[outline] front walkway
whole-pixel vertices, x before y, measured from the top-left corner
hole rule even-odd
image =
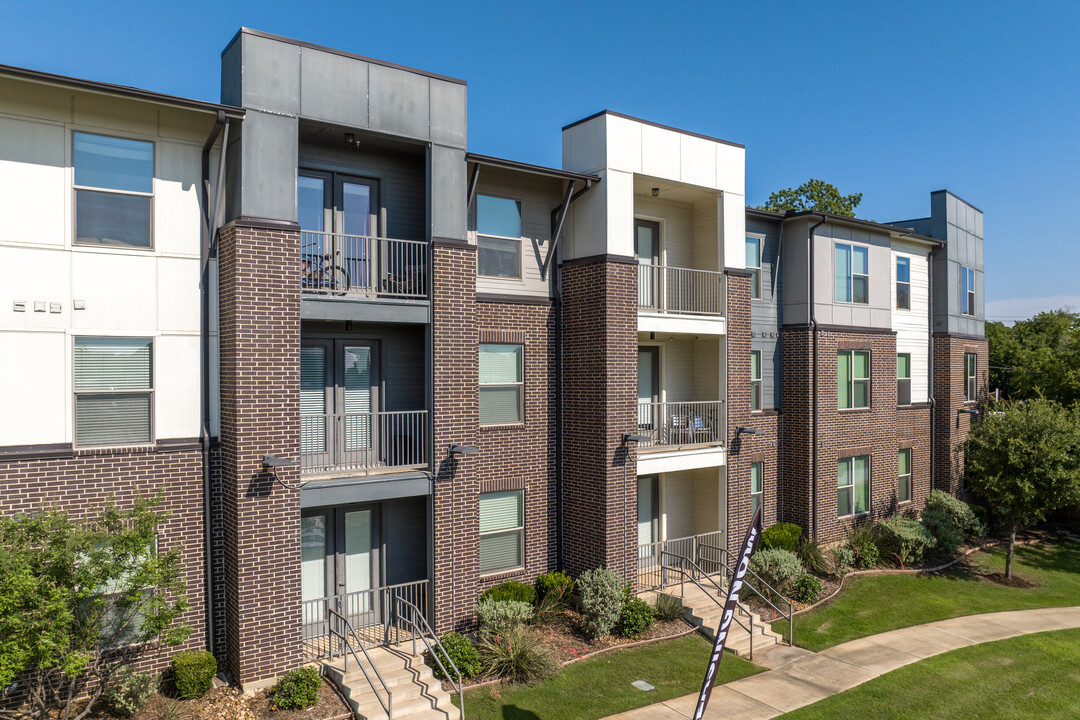
[[[773,718],[848,689],[888,672],[931,656],[968,646],[1032,633],[1080,627],[1080,606],[999,612],[955,618],[891,631],[843,643],[818,653],[779,645],[759,662],[774,669],[714,688],[705,718],[739,718],[743,720],[762,720]],[[693,716],[697,698],[696,693],[611,716],[623,720],[684,720]]]

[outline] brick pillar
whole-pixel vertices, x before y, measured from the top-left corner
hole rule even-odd
[[[567,262],[562,268],[564,388],[563,402],[564,444],[564,536],[566,570],[575,575],[587,569],[605,566],[617,571],[628,581],[633,581],[636,570],[636,459],[633,449],[621,443],[621,434],[636,432],[636,300],[637,294],[636,265],[634,259],[605,256]]]
[[[299,229],[293,224],[241,219],[222,229],[219,238],[221,449],[221,502],[226,639],[225,668],[234,681],[254,688],[301,664],[301,596],[300,585],[299,490],[285,488],[261,465],[264,454],[295,461],[299,456]],[[277,479],[291,486],[299,481],[298,466],[277,468]]]
[[[780,430],[780,482],[784,521],[801,525],[809,535],[811,527],[810,507],[811,501],[812,415],[812,331],[808,329],[783,328],[781,335],[781,354],[782,384]]]
[[[479,458],[475,456],[449,456],[448,449],[450,443],[478,446],[478,339],[476,321],[476,247],[462,241],[435,239],[432,244],[433,272],[432,318],[433,322],[433,432],[436,475],[433,502],[434,528],[434,603],[436,632],[471,628],[479,570],[478,507],[478,476]],[[479,447],[487,460],[500,449],[496,447]]]
[[[988,341],[984,338],[934,334],[934,399],[935,453],[934,488],[961,497],[966,497],[966,489],[963,483],[963,454],[957,447],[966,440],[974,417],[957,411],[966,408],[983,408],[988,399]],[[976,403],[964,403],[964,356],[967,352],[977,355],[976,368]]]

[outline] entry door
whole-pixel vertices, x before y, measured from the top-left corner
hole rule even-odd
[[[339,511],[339,550],[337,554],[337,590],[342,596],[341,600],[342,612],[356,629],[375,623],[378,600],[371,591],[375,585],[373,577],[377,571],[375,546],[374,509],[368,508],[348,511]]]
[[[648,435],[658,441],[658,415],[655,403],[659,402],[659,348],[654,346],[639,347],[638,360],[638,429],[640,434]]]
[[[378,514],[377,507],[351,507],[308,512],[301,519],[301,581],[305,626],[325,620],[327,606],[346,616],[355,627],[370,623],[378,606],[371,590],[379,585],[381,570],[379,555]]]
[[[645,545],[659,541],[659,509],[658,476],[652,475],[638,478],[637,487],[637,534],[639,546]]]
[[[374,346],[370,344],[344,343],[339,341],[337,356],[339,360],[337,407],[343,416],[339,424],[341,431],[338,441],[339,452],[345,465],[350,468],[371,467],[377,462],[378,456],[377,440],[378,436],[375,365],[374,360]]]
[[[351,290],[363,292],[374,292],[377,287],[377,249],[373,238],[377,233],[377,185],[374,181],[337,175],[335,187],[334,218],[335,232],[340,234],[338,251],[341,263],[349,274]]]
[[[659,263],[660,239],[660,227],[658,222],[635,219],[634,223],[635,241],[635,253],[639,264],[638,279],[639,306],[643,307],[659,309],[659,294],[661,290],[659,272],[656,268]]]

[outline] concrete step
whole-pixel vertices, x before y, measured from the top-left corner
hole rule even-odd
[[[441,681],[435,678],[421,655],[412,653],[412,643],[397,646],[369,648],[367,654],[358,653],[367,675],[358,667],[355,659],[350,656],[347,670],[342,657],[323,665],[328,678],[338,686],[357,718],[376,720],[385,719],[387,714],[379,699],[386,703],[388,689],[392,698],[393,719],[408,718],[419,720],[458,718],[460,712],[451,704],[451,695],[442,689]],[[376,667],[386,687],[376,678]],[[368,680],[369,676],[375,687],[375,692]]]
[[[703,583],[705,590],[691,584],[667,588],[667,593],[681,599],[684,606],[684,616],[687,621],[696,626],[703,635],[713,641],[723,615],[723,598],[713,587]],[[750,616],[753,616],[753,650],[755,651],[784,642],[781,636],[773,632],[770,625],[740,602],[740,609],[729,627],[725,649],[741,656],[749,656],[751,652]]]

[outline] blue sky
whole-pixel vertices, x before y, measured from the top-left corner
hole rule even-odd
[[[476,152],[558,167],[562,125],[606,108],[747,145],[747,201],[759,205],[771,191],[817,177],[836,184],[842,192],[864,192],[858,215],[881,222],[929,215],[929,192],[947,187],[985,212],[988,315],[1006,320],[1066,304],[1080,311],[1080,245],[1075,228],[1080,195],[1080,2],[812,2],[771,3],[549,2],[247,2],[70,2],[1,0],[0,62],[208,100],[218,100],[219,53],[242,25],[461,78],[469,82],[469,148]]]

